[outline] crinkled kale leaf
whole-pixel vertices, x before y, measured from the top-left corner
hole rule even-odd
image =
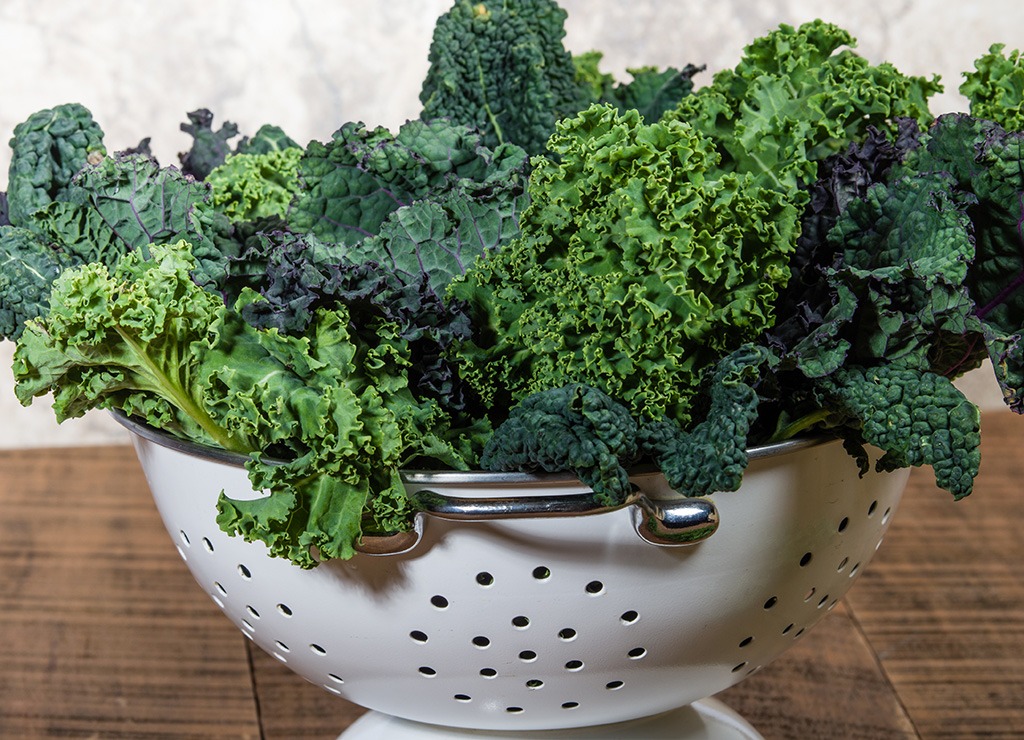
[[[626,408],[598,390],[578,383],[532,394],[511,410],[507,420],[497,427],[485,446],[480,461],[482,469],[495,471],[558,472],[570,471],[593,490],[606,505],[622,503],[631,492],[627,467],[638,459],[638,425]]]
[[[34,212],[55,200],[63,199],[65,190],[71,185],[73,177],[88,163],[94,163],[105,155],[102,129],[93,119],[90,111],[80,104],[70,103],[39,111],[15,127],[11,141],[12,153],[9,172],[7,197],[9,223],[18,226],[25,226]]]
[[[458,349],[464,376],[492,409],[507,408],[531,393],[573,383],[589,384],[625,404],[638,418],[668,416],[686,424],[701,371],[772,324],[772,304],[789,275],[786,264],[794,243],[797,212],[778,192],[757,187],[748,177],[720,171],[713,143],[683,122],[643,124],[636,110],[622,115],[612,106],[596,105],[574,118],[562,120],[549,143],[550,156],[534,158],[529,187],[531,201],[521,220],[522,237],[477,261],[462,280],[453,281],[450,294],[469,305],[476,335]]]
[[[998,43],[992,45],[987,53],[974,62],[974,71],[966,73],[958,91],[969,99],[971,115],[977,118],[994,121],[1008,131],[1024,131],[1024,57],[1018,49],[1006,53],[1004,44]]]

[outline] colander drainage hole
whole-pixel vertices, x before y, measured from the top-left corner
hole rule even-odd
[[[339,685],[344,684],[344,679],[335,674],[331,673],[327,675],[329,679]]]
[[[203,537],[202,540],[203,545],[206,550],[211,553],[214,552],[214,547],[211,541],[207,537]]]
[[[754,638],[753,636],[747,636],[739,642],[738,646],[741,648],[748,646],[749,644],[753,642]]]
[[[472,698],[468,695],[464,694],[455,694],[452,698],[456,701],[464,703],[471,702]]]
[[[290,648],[284,643],[280,641],[276,641],[275,644],[278,649],[283,653],[287,653],[290,652]]]
[[[282,615],[289,618],[293,616],[293,611],[287,604],[280,603],[276,605],[277,611]]]
[[[620,689],[624,686],[624,682],[620,680],[614,680],[607,683],[605,687],[608,690],[616,690]]]
[[[515,706],[506,707],[506,712],[512,714],[516,714],[521,713],[524,711],[522,707]]]
[[[218,582],[214,582],[214,586],[219,594],[223,596],[227,596],[227,592],[223,585]]]
[[[248,580],[252,578],[252,574],[248,567],[243,564],[240,564],[236,567],[239,574],[243,579]]]
[[[829,598],[829,594],[825,594],[819,601],[817,607],[817,608],[821,608],[827,603]]]
[[[437,673],[436,669],[429,666],[422,666],[418,668],[418,672],[422,675],[426,677],[434,677]]]
[[[869,517],[873,516],[877,509],[878,503],[875,499],[869,506],[867,514]]]
[[[540,580],[544,580],[550,578],[551,572],[549,568],[545,566],[539,566],[532,571],[532,575],[535,579]]]
[[[642,647],[638,647],[630,650],[627,654],[630,659],[636,660],[644,658],[647,654],[647,650]]]
[[[732,673],[736,673],[740,671],[749,664],[745,661],[737,665],[732,669]]]
[[[326,655],[328,651],[321,646],[314,643],[309,645],[311,652],[317,655],[322,656]]]
[[[564,664],[564,668],[569,671],[574,672],[581,671],[584,667],[583,661],[577,660],[570,660]]]
[[[793,629],[795,625],[793,623],[789,623],[782,631],[783,636],[784,635],[789,633]]]
[[[184,545],[189,546],[191,545],[190,539],[184,530],[180,530],[179,535]]]
[[[415,630],[409,633],[410,638],[419,643],[424,643],[428,641],[428,636],[423,631]]]
[[[845,568],[849,562],[849,557],[844,557],[840,562],[837,568],[837,572],[842,572]]]
[[[801,558],[799,562],[800,567],[805,567],[810,564],[813,558],[813,554],[810,552],[806,552]]]
[[[528,627],[530,623],[529,617],[519,615],[515,617],[511,620],[512,625],[517,628],[524,629]]]
[[[246,610],[249,615],[255,619],[261,619],[259,612],[255,608],[250,605],[246,605]]]
[[[494,581],[494,577],[490,573],[486,572],[481,572],[476,575],[475,579],[478,584],[482,586],[487,587],[493,585]]]
[[[849,517],[843,517],[838,526],[837,530],[840,534],[845,531],[849,524]]]
[[[778,598],[776,596],[772,596],[764,602],[763,608],[766,610],[773,608],[778,602]]]
[[[472,640],[473,645],[481,649],[489,647],[491,643],[490,639],[485,636],[474,636]]]
[[[498,674],[497,670],[492,668],[484,668],[479,671],[480,675],[485,678],[495,678]]]
[[[430,601],[433,606],[439,609],[444,609],[448,608],[449,604],[448,599],[440,595],[436,595],[431,597]]]
[[[579,707],[579,702],[573,701],[569,701],[561,704],[561,708],[568,710],[574,709]]]
[[[526,682],[526,687],[532,690],[539,689],[543,687],[544,683],[541,679],[531,679]]]
[[[816,588],[812,587],[805,595],[804,602],[808,602],[812,599],[816,592]]]
[[[620,621],[624,624],[631,624],[635,622],[639,619],[639,615],[637,611],[630,610],[623,613],[620,617]]]
[[[577,636],[576,630],[571,628],[565,628],[559,631],[558,636],[561,640],[566,641],[570,641],[574,640]]]
[[[604,590],[604,585],[600,580],[595,580],[590,582],[586,585],[585,589],[587,593],[593,595],[597,595],[601,594]]]
[[[536,652],[531,650],[524,650],[519,653],[519,659],[525,662],[532,662],[536,660],[538,656]]]

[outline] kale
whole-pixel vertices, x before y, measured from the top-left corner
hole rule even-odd
[[[423,107],[420,118],[426,121],[444,119],[482,131],[484,145],[493,148],[502,143],[515,143],[532,155],[542,151],[559,118],[574,114],[588,104],[584,86],[578,81],[572,56],[563,46],[565,11],[553,0],[505,0],[498,2],[456,0],[453,7],[436,22],[428,58],[430,65],[419,95]]]
[[[976,118],[991,120],[1009,131],[1024,131],[1024,57],[1018,49],[1005,53],[1005,44],[993,44],[987,53],[975,61],[973,72],[965,73],[959,92],[969,99],[971,115]]]
[[[62,271],[74,262],[67,254],[53,247],[36,233],[27,229],[6,225],[0,227],[0,338],[17,340],[21,335],[25,321],[44,315],[48,308],[51,284]]]
[[[512,409],[507,420],[497,427],[485,446],[479,462],[483,469],[492,471],[555,472],[571,471],[607,505],[622,503],[632,491],[627,468],[639,458],[638,425],[626,408],[598,390],[581,384],[571,384],[531,395]]]
[[[11,141],[12,155],[10,163],[7,196],[9,222],[16,226],[25,226],[34,212],[53,201],[62,199],[74,176],[87,164],[99,161],[106,153],[103,143],[103,131],[86,108],[80,104],[70,103],[36,112],[15,127]]]
[[[644,124],[635,110],[622,115],[610,105],[595,105],[573,118],[559,122],[547,156],[534,158],[528,190],[531,199],[521,222],[522,237],[478,260],[449,292],[471,308],[474,338],[458,348],[463,376],[497,414],[534,392],[578,382],[595,388],[626,405],[636,417],[669,417],[686,424],[703,369],[765,330],[772,323],[771,305],[789,273],[786,265],[795,237],[797,211],[776,192],[758,187],[747,177],[719,171],[713,142],[682,121]]]
[[[204,180],[211,170],[223,163],[226,157],[231,151],[230,140],[239,134],[238,125],[227,120],[218,130],[213,129],[213,114],[209,109],[203,108],[187,113],[189,122],[180,124],[180,129],[191,136],[193,140],[191,148],[187,151],[179,154],[182,172],[198,180]]]

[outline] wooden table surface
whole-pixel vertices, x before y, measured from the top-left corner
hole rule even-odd
[[[0,452],[0,738],[258,738],[264,740],[335,737],[363,711],[299,678],[250,644],[193,582],[158,517],[132,450],[128,446]],[[1024,420],[1004,412],[983,419],[983,466],[973,496],[958,503],[935,488],[930,470],[914,470],[905,498],[879,553],[842,604],[780,659],[718,697],[743,714],[767,739],[1024,738],[1024,443]]]

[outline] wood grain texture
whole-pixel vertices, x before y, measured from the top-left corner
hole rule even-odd
[[[159,519],[132,450],[128,446],[0,452],[0,738],[229,738],[331,740],[364,711],[303,680],[247,642],[192,581]],[[974,496],[958,504],[934,487],[931,471],[916,471],[884,544],[846,600],[778,660],[720,696],[772,740],[946,738],[1024,738],[1024,541],[1018,533],[1024,518],[1024,457],[1017,450],[1024,422],[1000,413],[985,418],[983,468]]]
[[[260,738],[259,727],[244,639],[197,588],[163,528],[130,447],[11,452],[0,455],[0,738]]]
[[[982,469],[971,496],[957,503],[935,487],[930,471],[915,471],[883,547],[846,600],[916,726],[924,739],[1024,738],[1024,471],[1024,421],[1008,413],[984,416]]]

